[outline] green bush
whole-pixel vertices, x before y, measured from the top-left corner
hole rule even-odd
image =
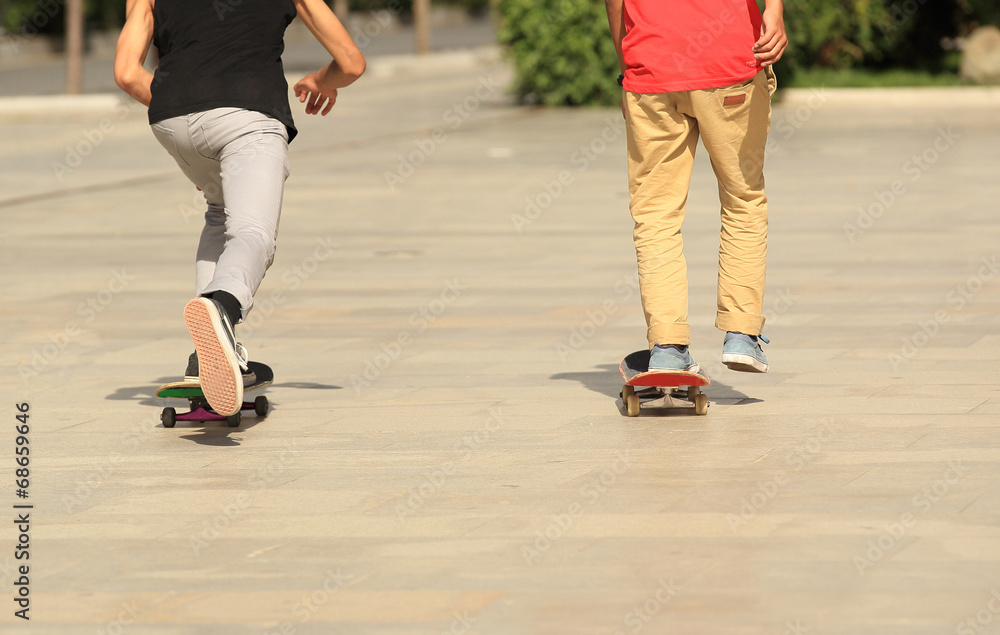
[[[621,94],[616,82],[619,70],[615,49],[610,37],[604,4],[598,0],[500,0],[496,3],[500,19],[499,42],[507,47],[516,73],[514,89],[521,102],[538,102],[550,106],[567,105],[611,105],[619,102]]]
[[[785,0],[785,21],[790,43],[784,59],[776,66],[780,78],[808,68],[842,69],[861,68],[880,70],[900,68],[933,73],[953,71],[957,68],[958,56],[942,48],[942,40],[965,35],[977,24],[1000,24],[1000,2],[991,0]]]

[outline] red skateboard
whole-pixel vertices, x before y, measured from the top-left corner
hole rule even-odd
[[[642,350],[633,353],[624,358],[619,367],[620,372],[625,382],[621,392],[621,397],[629,417],[635,417],[640,414],[641,404],[663,398],[665,407],[674,407],[670,400],[677,399],[689,402],[694,406],[695,415],[707,415],[708,405],[708,397],[701,392],[701,387],[711,384],[708,377],[699,373],[684,371],[648,371],[650,350]],[[646,388],[636,392],[636,387]]]

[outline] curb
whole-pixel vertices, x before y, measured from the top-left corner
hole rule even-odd
[[[14,117],[25,116],[33,118],[41,118],[52,115],[64,116],[69,115],[82,115],[115,111],[124,100],[124,93],[116,94],[54,95],[7,97],[0,98],[0,117]]]
[[[880,106],[894,108],[935,107],[1000,107],[1000,87],[992,86],[962,87],[953,87],[852,88],[827,88],[823,87],[779,89],[776,103],[783,107],[815,106],[816,100],[820,99],[827,105],[847,107],[861,107]]]
[[[375,57],[369,60],[366,76],[373,78],[387,78],[401,75],[414,76],[438,75],[452,71],[476,68],[495,63],[501,60],[501,49],[497,45],[473,49],[436,52],[421,56],[410,54]],[[131,101],[122,93],[104,93],[79,95],[49,95],[0,97],[0,119],[8,120],[21,118],[40,119],[48,116],[73,117],[86,117],[116,111],[123,103],[131,105]],[[290,88],[301,77],[301,73],[285,74]]]
[[[370,58],[366,74],[376,78],[392,77],[404,72],[408,74],[431,74],[455,70],[464,70],[498,62],[502,59],[501,47],[493,45],[467,50],[442,51],[420,56],[413,54],[381,56]]]

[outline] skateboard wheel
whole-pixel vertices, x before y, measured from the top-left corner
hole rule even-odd
[[[634,387],[629,385],[624,385],[620,394],[623,402],[627,401],[628,397],[635,394]]]
[[[694,399],[695,409],[696,415],[706,415],[708,410],[709,405],[707,395],[701,394],[697,394]]]
[[[230,415],[226,418],[227,423],[229,427],[239,427],[241,420],[241,413],[237,412],[236,414]]]
[[[686,396],[689,401],[695,402],[698,395],[701,394],[700,387],[697,386],[687,387],[687,394]]]
[[[637,417],[640,412],[640,398],[634,392],[626,397],[626,406],[628,417]]]
[[[176,420],[176,413],[175,409],[171,407],[166,407],[168,408],[164,408],[161,414],[161,422],[165,428],[171,428],[175,426]]]
[[[255,413],[259,416],[263,416],[267,414],[269,409],[269,402],[265,396],[257,396],[254,402],[254,409]]]

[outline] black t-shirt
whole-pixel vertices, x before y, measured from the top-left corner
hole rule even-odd
[[[156,0],[154,7],[154,43],[159,51],[160,59],[151,87],[152,96],[148,114],[150,123],[219,107],[235,107],[261,112],[286,125],[290,140],[296,136],[281,59],[284,31],[297,14],[292,0]]]

